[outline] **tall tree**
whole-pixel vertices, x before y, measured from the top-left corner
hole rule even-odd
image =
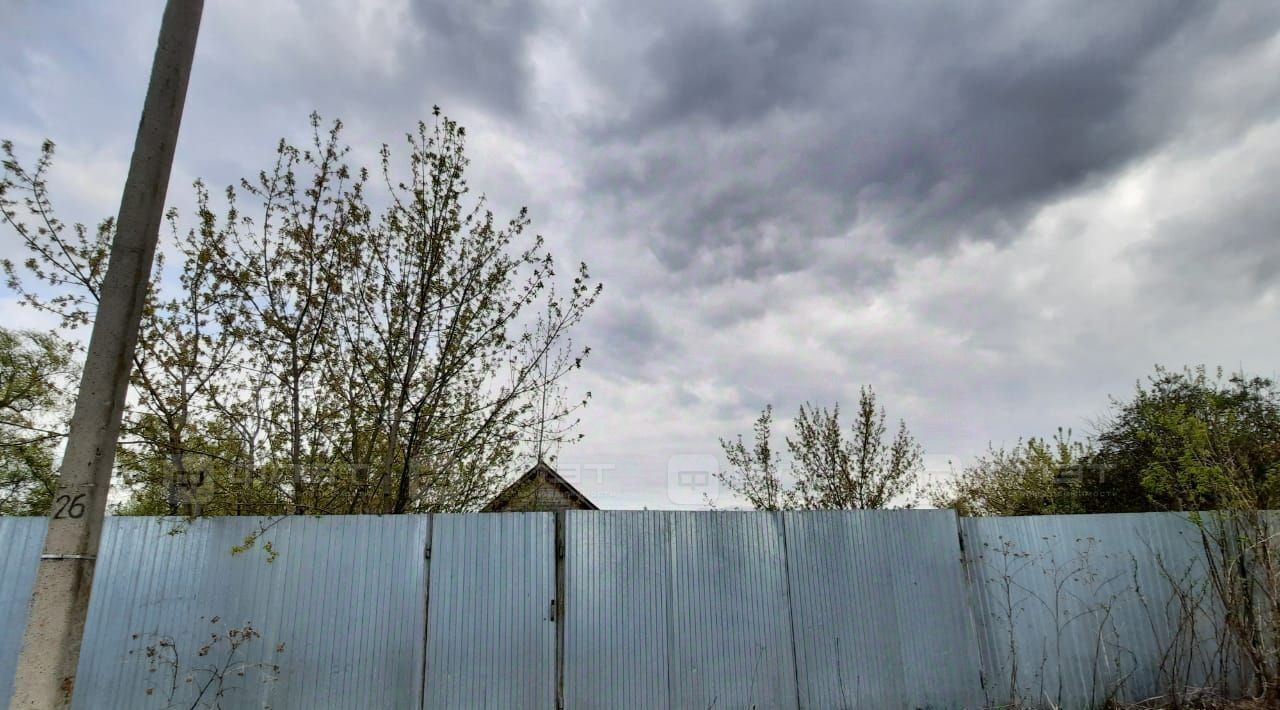
[[[922,468],[923,450],[901,420],[893,437],[889,438],[885,410],[877,405],[874,390],[862,387],[856,416],[846,435],[841,423],[838,403],[830,410],[802,404],[793,425],[796,436],[784,439],[791,460],[788,473],[783,473],[780,457],[771,445],[772,409],[767,406],[755,424],[755,446],[749,450],[742,438],[720,441],[730,467],[716,476],[729,489],[758,509],[871,509],[888,507],[896,502],[906,503]]]
[[[407,180],[397,181],[390,148],[383,146],[381,170],[391,200],[378,218],[360,221],[359,249],[344,266],[343,290],[346,313],[339,338],[345,358],[335,373],[344,384],[349,462],[372,479],[368,491],[377,491],[384,507],[397,512],[479,506],[491,496],[498,481],[490,472],[505,469],[527,431],[558,431],[573,407],[540,408],[540,394],[581,365],[586,350],[575,351],[568,337],[600,292],[580,263],[566,295],[556,288],[556,265],[540,237],[522,238],[530,222],[524,209],[504,224],[498,223],[482,198],[467,204],[465,129],[438,114],[432,126],[422,122],[407,138]]]

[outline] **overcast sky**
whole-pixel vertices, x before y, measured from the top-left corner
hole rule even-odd
[[[764,403],[789,418],[801,402],[854,404],[860,384],[874,386],[893,419],[904,418],[926,449],[932,469],[1061,425],[1085,433],[1113,394],[1125,394],[1156,365],[1210,364],[1275,376],[1280,349],[1280,2],[1261,1],[857,2],[851,0],[591,2],[209,0],[206,8],[170,192],[172,203],[184,205],[197,175],[217,186],[258,172],[281,136],[302,137],[310,110],[348,123],[347,138],[361,155],[396,141],[436,104],[468,128],[473,183],[505,215],[524,203],[559,259],[588,262],[607,290],[576,339],[594,351],[570,388],[595,395],[581,425],[586,440],[561,452],[560,466],[601,507],[671,507],[699,496],[668,485],[668,471],[718,455],[717,437],[746,431]],[[0,2],[0,132],[31,154],[45,136],[60,146],[53,186],[66,218],[92,222],[116,212],[164,2]],[[0,317],[8,326],[40,323],[3,292]],[[15,237],[5,231],[0,248],[11,254]]]

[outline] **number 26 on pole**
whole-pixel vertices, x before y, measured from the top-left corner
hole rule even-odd
[[[68,518],[77,519],[82,517],[85,512],[85,507],[81,500],[86,496],[82,493],[73,496],[65,494],[58,496],[55,502],[56,508],[52,517],[55,519]]]

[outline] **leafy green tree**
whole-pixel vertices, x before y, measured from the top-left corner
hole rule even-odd
[[[1098,513],[1148,510],[1267,509],[1280,505],[1280,397],[1272,380],[1240,374],[1224,377],[1220,370],[1212,376],[1202,367],[1175,372],[1159,367],[1146,384],[1139,383],[1131,401],[1113,401],[1112,411],[1097,436],[1097,449],[1085,466],[1083,501],[1087,509]]]
[[[55,453],[63,438],[66,397],[65,387],[70,374],[71,352],[66,344],[51,334],[0,329],[0,515],[44,515],[50,507],[56,486]]]
[[[872,509],[888,507],[911,493],[922,467],[923,451],[901,420],[892,439],[888,435],[885,410],[877,405],[875,392],[869,388],[861,388],[858,411],[847,433],[842,425],[838,403],[830,410],[802,404],[793,425],[795,436],[784,439],[790,458],[789,470],[784,475],[780,456],[771,444],[772,408],[767,406],[755,423],[755,445],[749,449],[741,436],[734,440],[720,440],[730,467],[716,476],[725,486],[757,509],[773,510]]]
[[[930,500],[936,507],[956,509],[959,514],[967,516],[999,515],[1004,516],[1058,514],[1082,512],[1080,497],[1080,470],[1082,463],[1090,454],[1089,444],[1071,441],[1071,433],[1060,429],[1051,441],[1033,437],[1008,448],[990,447],[987,453],[965,467],[955,480],[931,490]]]

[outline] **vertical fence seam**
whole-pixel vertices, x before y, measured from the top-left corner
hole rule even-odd
[[[798,710],[802,710],[804,706],[802,699],[799,664],[799,655],[797,649],[797,633],[794,608],[795,602],[790,571],[790,552],[785,513],[775,510],[772,514],[778,522],[781,533],[782,545],[783,566],[787,599],[788,621],[796,699],[796,706]]]
[[[954,523],[957,537],[962,581],[965,594],[964,605],[964,616],[973,633],[974,640],[977,645],[974,650],[978,657],[977,667],[978,671],[978,685],[983,695],[983,702],[990,703],[989,690],[987,686],[987,670],[982,647],[985,642],[985,627],[977,621],[980,613],[978,594],[981,581],[973,576],[976,569],[976,563],[969,553],[961,517],[952,510],[950,517]]]
[[[418,705],[420,709],[425,709],[427,694],[426,690],[429,646],[430,585],[431,579],[431,557],[435,515],[427,515],[427,521],[425,538],[423,550],[424,554],[423,561],[423,627],[421,651],[422,655],[421,666],[421,679],[418,685]]]

